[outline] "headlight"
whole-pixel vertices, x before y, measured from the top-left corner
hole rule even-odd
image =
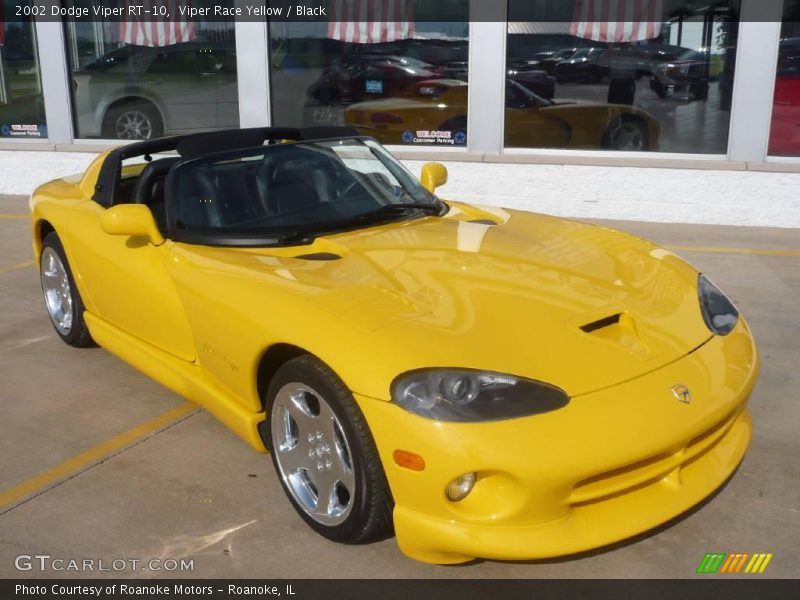
[[[514,376],[497,373],[453,368],[438,368],[410,372],[398,377],[392,385],[392,397],[394,402],[411,412],[434,420],[456,422],[479,422],[509,419],[548,412],[564,407],[569,401],[569,397],[563,390],[544,383]]]
[[[698,278],[698,291],[701,310],[705,323],[712,333],[723,336],[729,334],[734,328],[738,322],[739,312],[731,301],[719,288],[703,275],[701,273]]]

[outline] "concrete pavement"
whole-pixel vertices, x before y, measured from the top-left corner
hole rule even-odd
[[[710,502],[665,527],[622,544],[575,557],[526,563],[479,562],[459,567],[426,566],[403,557],[393,539],[366,546],[342,546],[327,541],[312,532],[288,505],[268,457],[255,453],[207,413],[184,406],[184,401],[101,349],[77,350],[60,343],[45,313],[36,272],[32,265],[29,225],[25,218],[26,198],[0,196],[0,457],[0,577],[97,576],[96,572],[17,571],[13,562],[19,554],[44,554],[67,559],[192,559],[193,571],[179,572],[125,570],[107,575],[142,576],[333,578],[360,577],[530,578],[563,577],[691,577],[706,552],[771,552],[775,555],[764,577],[796,577],[800,552],[800,404],[797,397],[800,386],[800,234],[797,230],[617,222],[605,223],[683,249],[677,251],[704,271],[736,300],[750,322],[762,352],[762,375],[751,401],[756,437],[738,473]],[[146,422],[139,435],[124,436]]]

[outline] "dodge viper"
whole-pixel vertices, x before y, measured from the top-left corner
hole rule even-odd
[[[615,150],[640,151],[657,149],[660,132],[659,122],[648,113],[635,107],[619,104],[596,104],[546,100],[510,78],[506,83],[506,145],[512,147],[567,148],[582,149],[603,148]],[[433,140],[434,136],[419,135],[414,132],[442,131],[466,133],[467,123],[468,85],[464,82],[450,79],[427,80],[410,86],[396,98],[363,102],[350,106],[345,112],[345,122],[362,134],[372,136],[383,143],[392,144],[410,143],[419,140]],[[466,143],[466,136],[462,136],[459,143]]]
[[[73,347],[100,345],[175,392],[200,404],[257,451],[269,453],[288,500],[310,527],[329,539],[358,544],[394,535],[409,557],[433,563],[461,563],[475,558],[524,559],[559,556],[603,546],[653,528],[693,507],[726,482],[743,458],[752,433],[746,404],[758,372],[757,350],[745,320],[723,292],[681,258],[649,242],[599,226],[518,211],[442,200],[433,192],[448,179],[443,165],[426,164],[418,181],[376,141],[344,128],[289,129],[269,128],[195,134],[137,143],[105,152],[82,174],[45,183],[31,197],[33,241],[47,311],[58,336]]]

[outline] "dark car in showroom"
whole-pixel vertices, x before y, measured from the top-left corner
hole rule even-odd
[[[127,45],[117,48],[89,63],[73,74],[73,89],[77,128],[81,137],[98,137],[114,139],[150,139],[169,134],[238,126],[238,95],[235,52],[232,45],[189,42],[157,48]]]
[[[578,47],[569,47],[560,49],[547,56],[545,56],[539,60],[538,67],[550,74],[555,74],[557,64],[564,60],[571,58],[579,49]]]
[[[644,77],[652,77],[657,67],[661,64],[676,60],[691,49],[678,46],[663,44],[621,44],[608,47],[593,61],[586,66],[586,78],[589,82],[598,83],[611,76],[613,71],[623,71],[632,73],[638,79]]]
[[[549,100],[555,97],[555,87],[556,79],[543,70],[535,66],[533,62],[515,60],[508,63],[507,68],[507,77],[541,97]],[[456,79],[466,82],[468,81],[468,64],[465,60],[449,63],[442,68],[442,75],[449,79]]]
[[[591,73],[590,66],[600,57],[605,48],[597,47],[580,48],[568,58],[559,62],[555,66],[555,75],[557,82],[561,83],[574,82],[578,81],[583,82],[589,81]]]
[[[707,51],[688,50],[674,60],[662,63],[655,68],[650,83],[651,89],[661,98],[680,96],[690,96],[697,100],[707,100],[709,90],[710,68],[710,55]]]
[[[396,55],[356,53],[345,57],[325,69],[317,80],[307,90],[306,94],[313,103],[323,105],[350,104],[360,101],[393,97],[416,82],[442,77],[442,69],[419,59]]]

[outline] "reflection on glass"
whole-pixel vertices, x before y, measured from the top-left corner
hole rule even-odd
[[[777,73],[774,94],[769,154],[777,156],[800,156],[800,0],[785,0],[783,19],[777,66]]]
[[[36,44],[36,32],[32,17],[16,16],[17,7],[30,7],[32,3],[7,0],[0,0],[0,71],[0,140],[26,138],[46,138],[47,134],[39,63]]]
[[[738,29],[738,0],[709,3],[697,0],[675,3],[652,0],[574,0],[532,3],[525,0],[510,0],[507,45],[508,80],[506,110],[506,146],[511,147],[542,147],[723,154],[727,152],[732,87]],[[552,78],[555,87],[550,95],[541,93],[545,76]],[[526,100],[518,85],[534,95]]]
[[[331,23],[270,23],[272,108],[274,123],[287,126],[338,125],[349,124],[365,134],[374,135],[384,143],[416,145],[466,145],[466,118],[452,122],[434,105],[424,103],[411,121],[393,111],[396,104],[408,99],[413,90],[446,82],[458,84],[467,79],[469,0],[415,0],[396,3],[405,11],[400,21],[367,23],[358,21],[358,14],[347,14],[349,3],[342,4],[345,14],[330,16]],[[361,110],[380,115],[363,123],[350,118]]]
[[[150,22],[65,22],[68,56],[72,79],[72,96],[75,118],[76,138],[149,139],[170,134],[239,126],[234,21],[207,21],[199,19],[164,22],[155,19]],[[65,4],[78,6],[90,4],[88,0],[76,0]],[[114,4],[122,6],[126,0],[113,0]]]

